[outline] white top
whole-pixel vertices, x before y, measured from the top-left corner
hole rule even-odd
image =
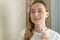
[[[60,40],[60,36],[59,33],[56,32],[50,29],[49,28],[46,32],[46,33],[50,39],[51,40]],[[41,37],[41,33],[39,33],[35,31],[34,30],[34,34],[31,39],[32,40],[41,40],[40,37]],[[24,35],[25,31],[25,30],[21,32],[20,35],[19,40],[23,40]]]

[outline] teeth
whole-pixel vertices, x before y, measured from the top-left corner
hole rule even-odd
[[[34,20],[39,20],[40,18],[36,19]]]

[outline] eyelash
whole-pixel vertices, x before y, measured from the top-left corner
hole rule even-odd
[[[37,12],[41,12],[43,11],[39,11]]]
[[[35,13],[35,11],[30,11],[33,13]]]
[[[35,11],[31,11],[31,13],[35,13]],[[40,11],[42,10],[38,11],[39,13],[43,11]]]

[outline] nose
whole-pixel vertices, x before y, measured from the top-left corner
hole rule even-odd
[[[38,17],[38,12],[35,12],[35,15],[33,16]]]

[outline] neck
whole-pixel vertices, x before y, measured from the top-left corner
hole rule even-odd
[[[34,28],[36,32],[41,32],[41,27],[45,27],[44,28],[46,32],[48,28],[44,25],[39,25],[35,24],[35,28]]]

